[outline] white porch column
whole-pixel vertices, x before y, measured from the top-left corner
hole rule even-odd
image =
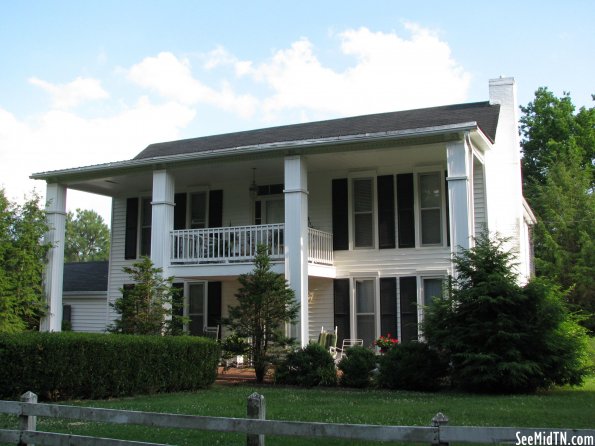
[[[309,342],[308,297],[308,202],[307,167],[305,159],[300,156],[286,156],[284,165],[285,185],[284,193],[285,197],[285,276],[295,293],[296,298],[300,304],[297,339],[298,338],[302,346],[306,346]]]
[[[170,260],[170,231],[173,230],[174,216],[174,203],[175,181],[173,176],[168,170],[155,170],[153,176],[151,234],[151,259],[155,266],[163,269],[163,277],[169,277],[168,271]]]
[[[451,253],[455,253],[460,251],[460,247],[467,249],[472,246],[472,235],[473,209],[471,199],[471,152],[467,144],[463,141],[447,143],[446,147],[447,153],[447,174],[449,201]]]
[[[65,232],[66,212],[66,187],[60,184],[54,183],[47,183],[46,190],[46,205],[47,221],[49,229],[45,237],[45,242],[52,244],[48,254],[48,259],[45,270],[44,283],[44,289],[47,306],[47,312],[46,316],[42,318],[40,325],[40,331],[48,332],[49,331],[60,332],[62,324],[62,306],[63,284]]]

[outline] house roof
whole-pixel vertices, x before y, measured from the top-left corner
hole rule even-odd
[[[490,140],[494,143],[500,106],[484,102],[470,103],[367,115],[261,129],[216,135],[175,141],[151,144],[136,156],[134,160],[140,160],[166,156],[204,152],[210,152],[244,146],[254,146],[275,143],[341,137],[427,128],[474,122]]]
[[[95,261],[93,262],[69,263],[64,263],[63,286],[63,292],[79,292],[102,291],[107,291],[108,277],[108,261]]]

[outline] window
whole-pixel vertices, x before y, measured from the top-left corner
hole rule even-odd
[[[201,229],[207,227],[207,192],[198,192],[190,194],[190,214],[189,229]]]
[[[442,297],[443,285],[443,278],[423,278],[423,301],[425,306],[430,306],[434,299]]]
[[[187,329],[190,335],[204,336],[204,328],[207,326],[212,327],[221,325],[222,310],[222,283],[217,281],[210,281],[208,282],[198,282],[188,284],[188,291],[184,314],[190,319]]]
[[[353,188],[353,240],[355,248],[374,248],[374,199],[373,182],[371,178],[358,178],[352,180]]]
[[[284,211],[284,198],[266,198],[268,199],[257,200],[255,203],[255,225],[266,224],[283,223],[285,218]]]
[[[442,244],[442,184],[440,171],[430,173],[419,173],[419,196],[421,245],[425,246]]]
[[[254,222],[256,225],[265,224],[283,223],[285,219],[283,189],[283,184],[274,184],[270,185],[258,186],[258,197],[255,202],[254,213]]]
[[[375,280],[371,279],[356,279],[355,283],[356,337],[364,340],[364,346],[371,346],[376,337],[375,310]]]

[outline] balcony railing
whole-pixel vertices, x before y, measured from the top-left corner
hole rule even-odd
[[[171,264],[178,264],[246,263],[254,260],[258,244],[266,244],[269,248],[270,258],[275,261],[284,260],[284,224],[271,224],[265,225],[179,230],[171,231]],[[317,264],[328,265],[333,265],[332,235],[309,227],[309,245],[308,262]]]

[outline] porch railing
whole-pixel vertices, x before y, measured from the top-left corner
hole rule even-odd
[[[258,244],[266,244],[270,249],[270,256],[272,260],[284,260],[284,224],[269,224],[263,225],[177,230],[171,231],[171,264],[243,263],[252,261],[256,254]],[[332,235],[327,233],[309,228],[309,262],[327,265],[332,265],[333,260],[332,243]]]
[[[308,261],[311,263],[326,265],[333,265],[333,241],[332,234],[312,228],[309,228],[308,237],[309,248]]]

